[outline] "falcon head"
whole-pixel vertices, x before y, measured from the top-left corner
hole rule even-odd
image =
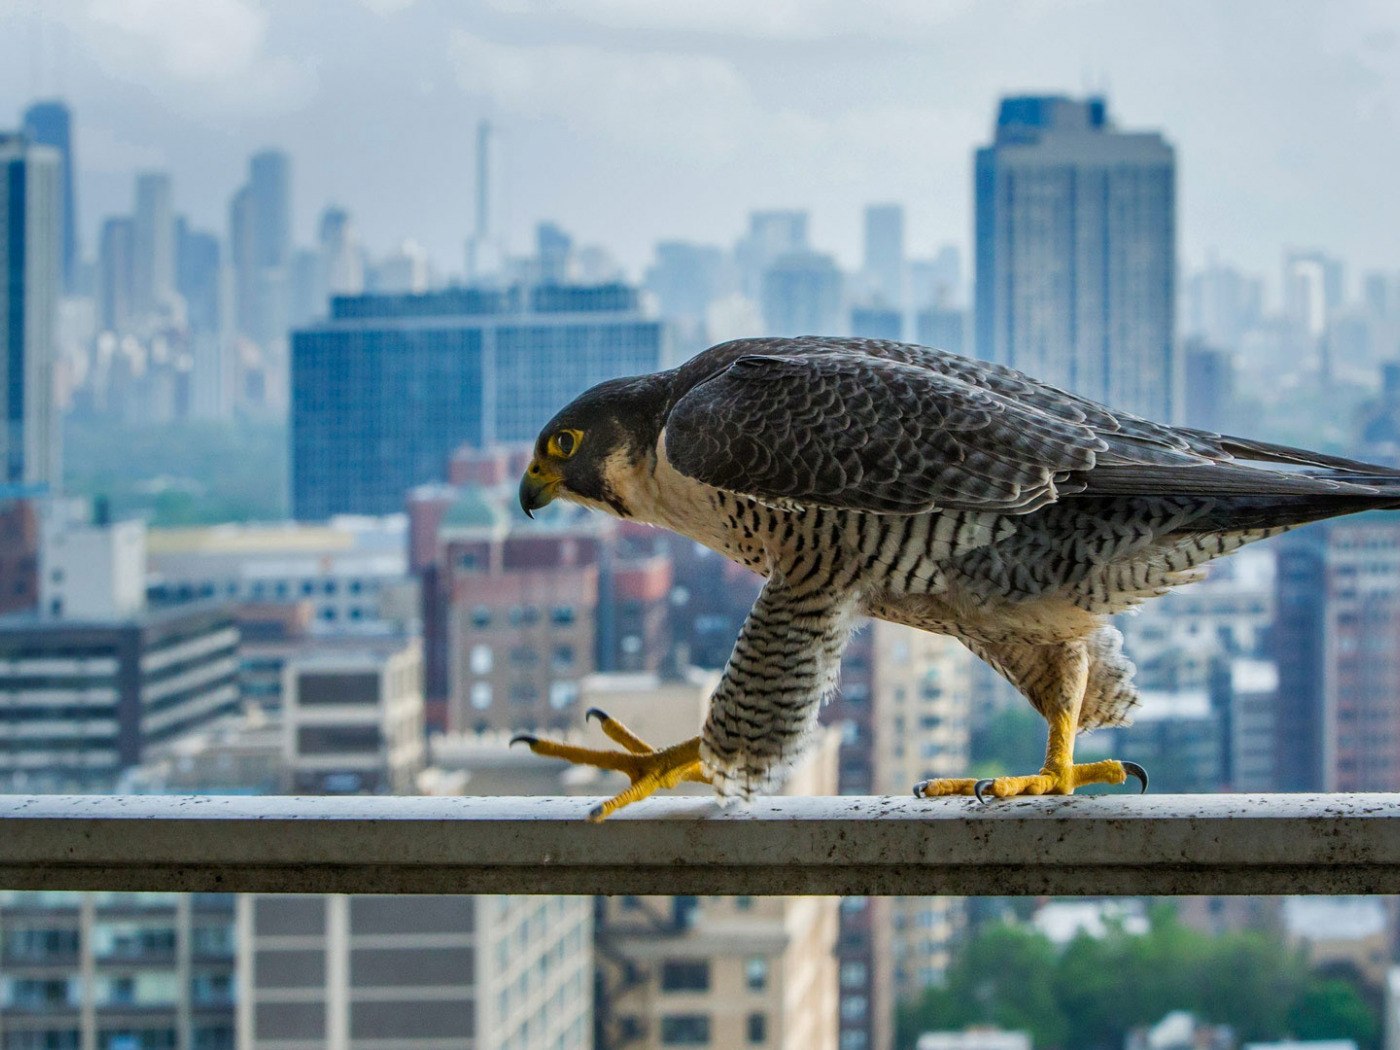
[[[650,472],[667,402],[668,386],[665,373],[611,380],[592,387],[562,409],[542,430],[536,441],[532,459],[522,479],[519,491],[520,504],[528,515],[559,497],[624,517],[632,516],[627,500],[641,474]]]

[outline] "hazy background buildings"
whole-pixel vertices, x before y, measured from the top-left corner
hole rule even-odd
[[[325,46],[324,8],[230,1],[192,17],[183,5],[11,7],[0,13],[0,613],[0,779],[7,790],[601,794],[607,783],[505,749],[522,728],[583,736],[588,705],[601,702],[659,743],[690,734],[758,586],[754,576],[676,537],[556,505],[527,522],[513,496],[535,429],[571,396],[599,378],[671,365],[726,337],[814,332],[909,340],[1007,363],[1155,417],[1400,463],[1400,260],[1395,251],[1400,27],[1385,8],[1202,3],[1160,12],[1093,4],[1061,9],[899,7],[877,24],[835,3],[768,10],[603,4],[541,20],[498,2],[464,13],[431,0],[337,6],[335,49]],[[1383,902],[1182,901],[1177,921],[1208,939],[1191,942],[1148,906],[934,899],[299,899],[16,894],[0,896],[0,1038],[6,1050],[215,1050],[302,1045],[741,1046],[874,1050],[911,1046],[923,1030],[986,1020],[1024,992],[993,981],[1019,944],[1046,965],[1132,945],[1243,953],[1236,931],[1274,940],[1237,972],[1270,976],[1279,1022],[1235,1032],[1182,991],[1155,1016],[1130,1016],[1121,987],[1102,990],[1132,1047],[1223,1046],[1299,1033],[1298,1010],[1371,1048],[1396,952],[1396,910]],[[1084,743],[1143,762],[1164,791],[1400,790],[1400,524],[1378,517],[1306,530],[1223,563],[1209,580],[1122,621],[1145,698],[1137,725]],[[791,791],[899,794],[929,776],[1022,771],[1040,764],[1044,728],[1030,709],[950,641],[877,623],[853,638],[822,742]],[[1025,1047],[1025,1032],[928,1035],[924,1047]],[[1040,1045],[1056,1022],[1017,1013]]]

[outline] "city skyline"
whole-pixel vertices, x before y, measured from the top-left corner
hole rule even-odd
[[[1400,16],[1377,5],[1324,10],[1320,5],[1207,7],[1185,14],[1126,13],[1090,3],[1049,14],[1023,8],[895,8],[878,27],[821,4],[778,8],[757,19],[725,6],[652,8],[617,2],[530,20],[534,7],[493,0],[464,18],[431,0],[368,0],[337,15],[334,48],[324,47],[324,8],[271,9],[243,0],[225,0],[193,19],[161,0],[119,19],[102,3],[68,5],[41,19],[38,6],[14,6],[1,15],[0,95],[17,114],[31,100],[58,94],[74,107],[81,241],[91,257],[98,221],[129,206],[133,171],[156,167],[174,174],[175,207],[199,227],[219,229],[250,154],[272,146],[292,154],[296,243],[312,243],[316,214],[334,202],[356,215],[365,243],[383,252],[410,236],[424,244],[438,269],[459,273],[473,224],[475,125],[484,116],[498,127],[498,225],[520,253],[536,220],[551,219],[616,253],[635,277],[660,239],[725,242],[740,233],[747,211],[783,205],[810,209],[813,242],[856,264],[864,203],[897,199],[909,207],[909,253],[971,240],[971,151],[988,133],[996,97],[1020,91],[1103,92],[1124,124],[1166,131],[1181,154],[1181,259],[1198,266],[1210,250],[1274,279],[1280,247],[1314,245],[1364,268],[1396,265],[1390,231],[1400,223],[1385,185],[1398,164]],[[1257,44],[1246,51],[1226,46],[1247,33]]]

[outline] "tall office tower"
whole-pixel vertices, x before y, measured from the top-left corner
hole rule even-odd
[[[58,443],[52,375],[61,274],[62,220],[60,155],[50,147],[30,144],[20,135],[0,134],[0,485],[41,486],[59,484]]]
[[[865,278],[879,305],[901,310],[904,304],[905,245],[904,208],[897,204],[877,204],[866,207],[864,214],[864,245],[863,266]]]
[[[134,310],[139,318],[155,317],[170,306],[175,286],[175,227],[170,176],[163,172],[144,172],[137,175],[133,219],[133,282]]]
[[[327,207],[322,214],[319,229],[319,241],[324,288],[328,296],[361,294],[364,290],[364,265],[363,250],[358,241],[352,218],[346,209]]]
[[[133,306],[134,296],[133,278],[134,268],[134,223],[129,217],[105,219],[101,230],[97,266],[96,283],[98,322],[102,330],[120,334],[129,330],[134,314]]]
[[[339,513],[384,514],[401,512],[409,488],[443,478],[449,455],[463,443],[480,448],[499,443],[533,442],[544,422],[573,397],[602,379],[657,370],[662,359],[664,327],[641,312],[635,290],[614,285],[501,290],[455,289],[421,295],[373,295],[335,299],[327,323],[293,333],[291,410],[293,515],[301,520],[319,520]]]
[[[36,102],[26,110],[23,117],[23,133],[29,142],[54,148],[60,154],[60,195],[62,204],[61,271],[64,292],[74,294],[78,289],[78,268],[81,261],[78,243],[78,224],[73,157],[72,114],[66,103],[60,100]]]
[[[1400,788],[1400,706],[1393,701],[1400,692],[1400,524],[1384,519],[1372,521],[1359,519],[1334,523],[1326,532],[1326,598],[1324,605],[1325,655],[1322,684],[1324,731],[1322,739],[1323,791],[1394,791]],[[1285,722],[1279,731],[1290,731]]]
[[[440,1050],[444,1048],[584,1050],[592,1045],[592,898],[533,896],[308,896],[245,894],[238,897],[238,1050],[274,1050],[285,1047],[392,1047],[396,1050]]]
[[[753,299],[760,295],[765,271],[779,256],[808,251],[808,212],[800,210],[774,210],[750,213],[749,231],[735,246],[734,254],[739,273],[741,291]]]
[[[6,891],[0,894],[0,937],[4,944],[4,965],[0,985],[0,1020],[6,1047],[75,1050],[82,1048],[188,1048],[192,1050],[234,1050],[235,994],[234,895],[207,893],[196,894],[46,891]]]
[[[1175,304],[1175,163],[1173,147],[1157,132],[1124,132],[1111,125],[1104,100],[1033,96],[1002,99],[993,144],[976,152],[976,353],[984,359],[1009,365],[1085,396],[1158,419],[1171,420],[1179,412],[1173,327]]]
[[[183,215],[175,221],[175,288],[185,303],[187,320],[193,330],[214,333],[221,331],[223,317],[223,267],[221,247],[218,237],[214,233],[192,229]]]
[[[842,335],[843,312],[842,307],[843,276],[832,256],[809,251],[802,251],[780,255],[763,272],[761,303],[766,334],[774,336],[825,335]]]
[[[238,332],[264,344],[287,336],[288,283],[291,247],[290,160],[283,152],[268,150],[251,157],[248,182],[236,192],[230,203],[230,260],[233,271],[234,321]]]
[[[1268,653],[1278,667],[1273,769],[1275,777],[1272,791],[1325,791],[1324,749],[1325,723],[1323,667],[1326,661],[1326,525],[1302,530],[1275,540],[1278,556],[1275,584],[1276,619],[1269,636]]]

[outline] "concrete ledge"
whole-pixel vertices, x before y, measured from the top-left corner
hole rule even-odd
[[[999,801],[985,806],[968,799],[924,800],[888,797],[773,798],[722,811],[708,798],[682,797],[649,800],[598,826],[585,821],[591,798],[0,796],[0,888],[25,889],[402,893],[989,895],[1400,893],[1400,795],[1358,795],[1104,796]]]

